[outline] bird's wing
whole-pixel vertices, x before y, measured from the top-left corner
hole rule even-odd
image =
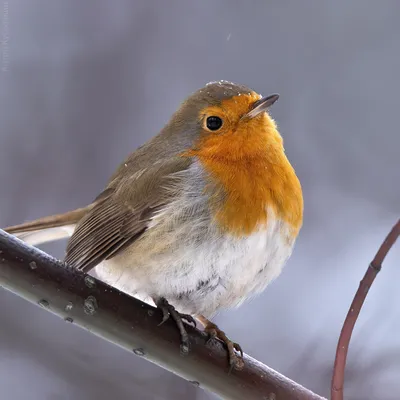
[[[70,265],[86,272],[92,269],[102,261],[113,257],[139,238],[146,230],[153,215],[172,200],[174,194],[173,187],[179,182],[180,176],[179,172],[185,171],[191,164],[191,159],[180,157],[175,157],[166,161],[157,162],[151,167],[143,170],[139,170],[136,174],[120,179],[115,187],[108,187],[96,200],[96,204],[79,222],[67,246],[65,262]]]

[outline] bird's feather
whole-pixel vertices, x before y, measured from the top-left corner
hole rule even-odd
[[[5,228],[5,231],[16,236],[29,244],[34,245],[70,237],[74,230],[75,224],[89,211],[93,204],[91,205],[71,211],[66,213],[49,216]]]
[[[109,186],[97,199],[97,203],[82,219],[78,224],[67,246],[67,251],[65,262],[78,269],[88,272],[102,261],[113,257],[139,238],[146,231],[153,216],[173,199],[172,187],[176,181],[179,172],[186,170],[191,164],[191,159],[180,157],[173,158],[156,162],[151,167],[138,171],[134,174],[116,182],[112,180]]]

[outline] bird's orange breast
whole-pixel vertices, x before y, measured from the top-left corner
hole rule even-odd
[[[270,210],[274,211],[276,217],[286,222],[291,229],[291,234],[296,237],[302,223],[303,205],[302,190],[298,179],[284,152],[282,140],[274,122],[267,114],[263,114],[250,121],[238,121],[235,128],[221,134],[212,134],[202,135],[196,147],[184,155],[197,157],[210,176],[210,184],[206,189],[210,197],[210,204],[217,222],[222,229],[236,236],[248,235],[267,224]],[[245,104],[238,104],[237,98],[233,104],[225,104],[225,109],[245,107]],[[239,114],[243,111],[239,109],[233,112]],[[239,99],[244,103],[247,99]]]

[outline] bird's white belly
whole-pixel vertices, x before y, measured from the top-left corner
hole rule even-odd
[[[247,298],[261,292],[272,280],[278,276],[291,253],[294,242],[290,228],[283,222],[276,219],[274,214],[270,210],[267,226],[246,237],[238,238],[227,235],[222,235],[216,231],[207,227],[207,233],[202,240],[195,240],[195,236],[188,233],[181,237],[175,235],[175,241],[171,243],[170,250],[157,251],[157,245],[152,252],[152,247],[136,246],[126,250],[124,254],[102,263],[96,269],[97,276],[111,285],[129,294],[148,301],[152,298],[164,297],[182,313],[199,314],[210,317],[220,309],[238,306]]]

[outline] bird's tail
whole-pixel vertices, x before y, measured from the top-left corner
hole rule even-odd
[[[16,236],[22,240],[32,245],[37,245],[43,243],[70,237],[73,233],[78,222],[89,210],[92,205],[86,206],[88,207],[81,208],[65,213],[45,217],[21,224],[5,228],[5,231]]]

